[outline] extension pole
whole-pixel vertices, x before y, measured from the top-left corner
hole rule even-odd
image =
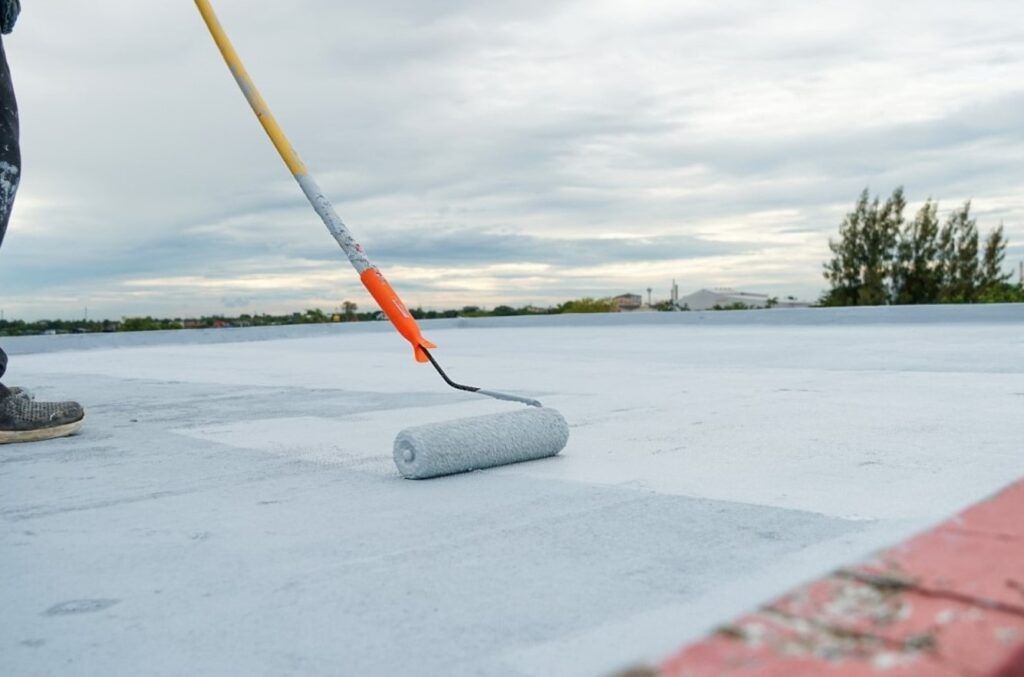
[[[195,0],[198,9],[235,80],[282,159],[328,230],[340,246],[359,275],[363,284],[399,333],[412,344],[417,362],[428,362],[428,357],[425,349],[437,347],[422,337],[420,329],[404,304],[376,266],[369,261],[361,245],[357,243],[292,146],[247,72],[208,0]]]

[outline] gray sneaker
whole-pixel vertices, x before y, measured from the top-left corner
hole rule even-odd
[[[19,389],[7,389],[0,383],[0,444],[39,441],[61,437],[73,434],[80,429],[84,421],[84,409],[76,402],[36,402],[26,391]]]

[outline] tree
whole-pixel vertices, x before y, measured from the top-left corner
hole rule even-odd
[[[822,305],[847,306],[857,304],[860,289],[862,282],[859,252],[862,227],[867,218],[869,193],[865,187],[853,211],[846,215],[840,229],[838,242],[829,238],[829,247],[833,254],[832,260],[824,264],[824,276],[832,286],[821,300]]]
[[[882,206],[878,197],[870,202],[868,189],[864,188],[852,212],[848,213],[840,227],[840,237],[838,241],[829,240],[829,246],[834,255],[832,260],[824,264],[824,276],[832,286],[821,300],[823,305],[877,305],[887,303],[891,296],[889,281],[899,235],[904,219],[905,201],[902,188],[897,188]]]
[[[939,233],[939,223],[937,214],[938,204],[929,198],[919,210],[912,221],[908,222],[901,232],[896,258],[892,273],[893,303],[903,304],[932,303],[937,302],[940,283],[940,274],[935,265],[939,247],[937,240]]]
[[[1004,229],[1002,222],[998,227],[990,232],[986,240],[978,277],[979,292],[983,292],[1007,282],[1012,274],[1008,272],[1004,273],[1002,268],[1005,257],[1007,242],[1003,234]]]
[[[329,321],[329,319],[323,311],[317,308],[318,309],[307,309],[302,316],[301,323],[325,323]]]
[[[1010,276],[1002,270],[1007,245],[1002,224],[987,236],[983,251],[979,252],[979,234],[976,221],[970,214],[970,200],[950,214],[940,228],[938,216],[938,203],[929,198],[909,223],[902,216],[905,204],[902,188],[897,188],[882,206],[877,197],[871,202],[867,190],[862,192],[852,212],[848,213],[840,227],[839,241],[828,240],[834,258],[824,264],[824,276],[831,288],[821,297],[821,305],[873,305],[883,303],[961,303],[1006,301],[1015,298],[1015,293],[1006,282]]]
[[[1005,281],[993,284],[979,291],[978,297],[978,301],[984,303],[1024,303],[1024,287],[1009,283],[1008,281]]]
[[[120,326],[121,331],[150,331],[163,329],[161,321],[148,316],[144,317],[123,317]]]
[[[613,305],[610,299],[596,299],[589,297],[568,301],[559,306],[558,312],[563,313],[598,313],[611,312],[613,309]]]
[[[858,298],[859,305],[880,305],[888,303],[891,297],[891,287],[888,283],[899,234],[904,221],[903,214],[906,205],[903,193],[903,189],[900,187],[895,189],[890,197],[879,210],[877,196],[861,231],[862,240],[861,259],[863,274],[863,283],[859,291]]]
[[[969,303],[975,301],[979,268],[978,257],[978,233],[975,220],[970,217],[970,201],[966,201],[960,209],[950,214],[940,234],[939,243],[939,269],[941,273],[941,284],[938,296],[939,302],[954,303]]]
[[[347,321],[353,321],[357,319],[356,314],[358,307],[357,303],[346,300],[342,304],[342,311]]]

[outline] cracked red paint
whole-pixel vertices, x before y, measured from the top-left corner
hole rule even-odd
[[[766,677],[804,675],[971,675],[1001,677],[1024,677],[1024,480],[1020,481],[942,524],[859,565],[844,569],[797,589],[681,651],[660,665],[661,674],[674,676],[733,675]]]

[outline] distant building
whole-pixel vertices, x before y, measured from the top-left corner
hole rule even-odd
[[[749,308],[786,307],[809,307],[810,303],[797,300],[791,297],[784,299],[776,299],[769,303],[771,297],[765,294],[740,291],[728,288],[720,288],[718,289],[702,289],[678,299],[677,305],[692,310],[707,310],[712,309],[716,306],[724,308],[740,304]]]
[[[634,311],[640,309],[642,305],[642,298],[640,295],[627,293],[615,297],[611,299],[613,310],[617,312],[623,312]]]

